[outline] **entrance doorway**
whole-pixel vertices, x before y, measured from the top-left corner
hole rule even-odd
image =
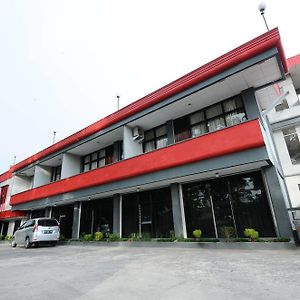
[[[173,219],[171,197],[170,188],[165,188],[163,189],[124,195],[122,197],[122,236],[127,237],[133,234],[140,236],[144,236],[146,235],[153,238],[169,237],[171,232],[174,230],[173,223]]]

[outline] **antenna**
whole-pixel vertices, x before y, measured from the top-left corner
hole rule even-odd
[[[266,7],[266,4],[264,3],[260,3],[262,4],[259,4],[258,8],[260,12],[262,17],[263,17],[264,22],[268,32],[269,30],[269,28],[264,15]]]
[[[57,133],[54,129],[53,131],[53,144],[55,144],[56,133]]]
[[[120,108],[120,95],[118,94],[116,94],[117,100],[117,110],[121,109]]]

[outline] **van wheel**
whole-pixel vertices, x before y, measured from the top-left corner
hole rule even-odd
[[[17,243],[13,240],[12,239],[11,245],[14,249],[17,245]]]
[[[31,244],[29,238],[30,237],[26,237],[25,242],[25,248],[27,249],[31,247]]]

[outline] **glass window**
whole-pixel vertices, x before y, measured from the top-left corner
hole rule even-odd
[[[58,224],[56,220],[54,219],[40,219],[42,220],[38,220],[38,225],[46,227],[53,226],[58,226]]]
[[[275,111],[277,112],[282,111],[289,108],[288,104],[286,99],[284,99],[281,103],[275,106]]]
[[[232,237],[236,236],[243,237],[245,228],[253,228],[258,231],[261,237],[272,237],[276,236],[274,225],[269,204],[263,183],[261,174],[258,172],[254,173],[242,174],[223,178],[183,185],[183,197],[187,230],[188,236],[192,237],[192,231],[197,228],[200,228],[204,237],[215,237],[216,228],[219,237],[225,237],[225,229],[231,229],[232,233]]]
[[[105,148],[89,154],[83,157],[82,171],[84,172],[95,169],[99,167],[102,167],[106,165],[110,164],[114,162],[114,148],[113,146],[109,146]]]
[[[61,170],[62,166],[61,165],[59,166],[53,167],[52,170],[51,178],[51,182],[53,182],[57,181],[61,179]]]
[[[194,184],[183,185],[183,196],[185,216],[186,221],[187,233],[188,237],[193,237],[192,232],[196,229],[202,229],[202,237],[209,237],[213,238],[216,237],[213,216],[212,203],[208,188],[205,183],[192,183]]]
[[[258,231],[260,236],[265,237],[271,237],[276,236],[270,208],[268,202],[261,176],[259,173],[250,173],[252,174],[240,175],[231,177],[229,181],[231,190],[232,202],[237,230],[239,236],[243,236],[243,232],[245,228],[253,228]]]
[[[157,149],[159,149],[167,146],[167,137],[165,136],[166,137],[161,137],[157,138],[157,142],[156,140],[157,145],[157,147],[156,145]]]
[[[189,115],[174,120],[174,128],[175,140],[176,142],[184,140],[192,137],[196,137],[204,134],[208,132],[213,132],[224,128],[228,126],[232,126],[238,124],[247,120],[247,116],[243,107],[243,102],[240,95],[223,101],[215,105],[209,107],[205,109]]]
[[[239,110],[235,111],[234,111],[225,115],[225,118],[227,126],[232,126],[240,123],[246,120],[246,116],[244,112],[242,111],[237,111]]]
[[[202,122],[200,121],[204,121],[204,113],[205,112],[202,111],[198,112],[194,114],[193,113],[190,117],[190,124],[192,125]]]
[[[92,170],[97,168],[97,161],[93,161],[91,164],[91,168]]]
[[[217,105],[212,106],[206,109],[205,111],[207,119],[209,119],[217,116],[222,114],[223,112],[222,113],[222,108],[221,104],[217,104]]]
[[[8,185],[1,187],[0,190],[0,210],[4,210],[5,209],[5,205],[8,189]]]
[[[191,129],[192,133],[192,137],[194,137],[202,135],[208,132],[207,127],[205,123],[201,123],[201,124],[193,126]]]
[[[217,118],[209,120],[207,125],[208,127],[209,132],[217,131],[218,130],[222,129],[226,127],[225,124],[224,118],[222,117],[218,117],[220,118]]]
[[[156,137],[162,136],[167,134],[166,130],[166,126],[162,126],[158,127],[155,131]]]
[[[295,127],[290,127],[288,128],[283,130],[284,137],[285,141],[291,160],[292,164],[300,164],[300,145],[299,138],[296,131]]]
[[[144,152],[147,152],[155,150],[155,142],[153,139],[152,141],[146,142],[144,144]]]
[[[174,127],[175,141],[177,142],[190,138],[191,136],[190,121],[189,116],[185,116],[178,119],[174,120],[173,125],[174,123]]]
[[[168,139],[167,138],[167,130],[165,125],[163,125],[152,129],[145,132],[145,138],[143,142],[143,149],[144,153],[167,146]]]

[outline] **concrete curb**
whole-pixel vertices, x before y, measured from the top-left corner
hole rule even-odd
[[[92,241],[88,242],[84,241],[71,240],[69,241],[60,241],[58,245],[79,245],[86,246],[119,247],[137,247],[135,248],[144,247],[167,248],[187,248],[210,249],[233,249],[256,250],[280,250],[284,249],[289,250],[293,250],[300,249],[295,243],[291,242],[227,242],[229,243],[223,242],[150,242],[137,241],[125,242],[98,242]]]

